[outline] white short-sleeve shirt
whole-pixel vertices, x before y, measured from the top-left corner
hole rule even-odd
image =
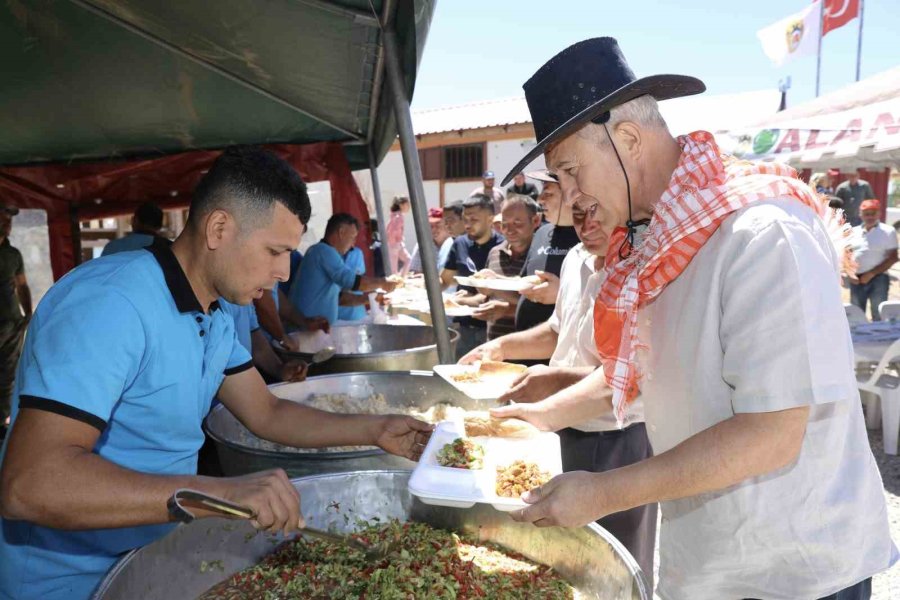
[[[852,345],[840,293],[836,254],[823,225],[810,209],[793,200],[774,200],[754,204],[728,217],[681,274],[638,316],[641,337],[650,343],[641,389],[649,437],[657,455],[738,413],[768,412],[809,405],[809,419],[799,459],[788,467],[714,493],[661,503],[659,595],[666,600],[760,598],[771,600],[797,600],[824,597],[863,580],[895,563],[898,554],[890,538],[882,482],[867,439],[855,377]]]
[[[887,257],[898,249],[897,233],[893,227],[880,222],[868,232],[862,224],[854,228],[860,231],[865,240],[865,244],[856,257],[858,263],[856,273],[861,274],[870,271],[884,261]]]
[[[579,243],[570,250],[563,262],[560,277],[560,287],[554,311],[548,322],[552,330],[558,333],[558,342],[549,363],[551,367],[600,367],[601,363],[594,339],[593,312],[595,300],[605,279],[605,270],[595,271],[595,258]],[[615,417],[611,411],[603,415],[580,424],[574,428],[583,431],[608,431],[618,429]],[[642,406],[639,397],[628,409],[624,426],[643,421]]]

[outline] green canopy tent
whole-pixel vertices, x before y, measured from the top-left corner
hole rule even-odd
[[[54,276],[59,277],[77,263],[78,220],[128,212],[141,201],[154,200],[165,206],[184,206],[190,201],[190,191],[221,148],[235,144],[267,144],[284,156],[310,181],[330,179],[334,208],[367,220],[368,213],[349,170],[376,167],[400,132],[417,234],[423,240],[429,235],[421,176],[409,115],[409,102],[436,0],[236,0],[161,2],[149,0],[10,0],[0,10],[0,199],[15,206],[47,209]],[[426,273],[435,323],[444,323],[437,273]],[[450,360],[449,338],[445,328],[436,328],[442,360]],[[431,244],[423,244],[423,265],[430,265]],[[381,203],[377,180],[374,186],[377,206]]]

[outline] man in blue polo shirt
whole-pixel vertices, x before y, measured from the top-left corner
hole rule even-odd
[[[345,321],[359,321],[366,318],[367,314],[365,305],[367,300],[367,296],[361,292],[357,292],[342,290],[339,297],[338,320]],[[364,275],[366,271],[364,256],[360,248],[353,246],[343,257],[345,265],[360,275]]]
[[[241,305],[231,303],[224,299],[219,299],[219,306],[227,314],[231,316],[234,322],[236,335],[239,342],[250,354],[254,365],[268,382],[298,382],[306,379],[307,369],[307,364],[300,360],[283,361],[272,348],[270,339],[266,337],[260,324],[255,304]],[[270,297],[268,291],[263,297]]]
[[[442,284],[445,289],[455,283],[454,276],[468,276],[485,268],[490,250],[504,241],[504,237],[493,230],[494,205],[490,197],[484,195],[476,194],[463,201],[463,217],[466,235],[459,236],[455,239],[445,266],[441,273]],[[460,333],[456,351],[458,359],[486,341],[486,323],[471,317],[459,317],[454,319]],[[482,301],[476,289],[468,286],[458,286],[455,299],[460,305],[478,307]]]
[[[329,218],[323,239],[309,248],[304,257],[297,277],[291,288],[289,297],[295,308],[303,314],[321,316],[333,323],[338,319],[339,297],[342,290],[366,292],[381,288],[391,292],[397,284],[382,278],[364,276],[346,264],[343,257],[354,245],[359,232],[359,223],[353,216],[346,213],[336,213]]]
[[[254,434],[274,442],[301,447],[372,445],[415,459],[427,438],[430,427],[409,417],[330,414],[274,397],[250,362],[250,356],[237,340],[233,321],[216,305],[218,296],[243,305],[261,296],[272,282],[287,279],[290,251],[298,245],[310,208],[305,186],[291,166],[270,153],[254,149],[237,149],[224,152],[195,189],[186,229],[170,248],[156,243],[146,251],[122,253],[88,262],[61,279],[45,296],[34,315],[20,361],[13,399],[12,426],[2,451],[0,485],[0,598],[7,600],[77,600],[87,598],[108,569],[125,552],[158,539],[172,528],[175,517],[168,512],[167,501],[178,488],[194,488],[249,507],[256,513],[254,524],[262,530],[291,532],[300,524],[300,498],[283,471],[276,470],[235,478],[196,477],[197,454],[204,437],[200,426],[214,395]],[[198,508],[197,517],[211,516]]]

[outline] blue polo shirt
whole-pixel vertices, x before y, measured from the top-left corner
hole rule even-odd
[[[360,275],[365,275],[365,262],[363,252],[357,247],[352,247],[344,257],[345,264],[355,272]],[[367,315],[365,306],[338,306],[338,319],[348,321],[356,321],[364,319]]]
[[[45,296],[35,311],[20,359],[12,404],[12,424],[22,408],[50,411],[93,426],[101,433],[93,452],[125,468],[152,474],[183,475],[196,473],[198,452],[205,439],[200,424],[225,376],[251,368],[250,355],[237,340],[233,320],[213,303],[209,313],[204,313],[170,247],[155,243],[148,251],[123,253],[92,260],[63,277]],[[77,600],[87,598],[105,573],[123,553],[154,541],[172,530],[173,524],[84,531],[61,531],[22,521],[0,520],[0,598],[22,600]]]
[[[171,241],[165,238],[148,234],[132,232],[121,238],[112,240],[105,245],[102,251],[102,256],[123,252],[143,249],[155,243],[171,244]]]
[[[303,255],[300,251],[295,249],[290,254],[290,263],[289,276],[287,280],[279,283],[275,288],[279,288],[287,295],[296,277],[303,259]]]
[[[252,332],[260,328],[257,313],[255,306],[252,302],[247,305],[240,305],[231,303],[221,297],[218,301],[220,309],[230,316],[234,322],[235,329],[237,338],[241,345],[252,355]]]
[[[294,306],[306,317],[322,316],[332,323],[338,319],[338,299],[341,289],[352,290],[358,289],[361,276],[353,269],[347,266],[338,251],[323,240],[309,248],[302,261],[298,275],[290,289],[289,298]]]

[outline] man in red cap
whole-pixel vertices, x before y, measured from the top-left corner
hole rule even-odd
[[[880,201],[873,199],[867,199],[860,204],[860,216],[863,223],[856,227],[865,239],[866,244],[857,257],[857,274],[848,276],[852,303],[861,308],[865,313],[867,303],[871,303],[872,320],[880,320],[879,307],[888,297],[890,281],[887,271],[898,259],[898,242],[896,230],[880,221]]]
[[[449,254],[453,244],[453,239],[444,222],[444,212],[442,208],[430,208],[428,218],[436,253],[438,274],[443,269],[446,264]],[[421,254],[417,243],[412,254],[409,271],[419,273],[423,272]]]

